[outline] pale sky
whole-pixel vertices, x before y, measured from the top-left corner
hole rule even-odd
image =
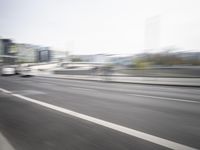
[[[68,50],[70,53],[77,54],[114,53],[121,54],[139,53],[145,51],[144,49],[153,48],[144,43],[147,36],[146,32],[147,20],[155,16],[159,16],[160,20],[159,30],[155,29],[151,32],[154,36],[160,33],[157,48],[172,46],[174,46],[185,49],[200,49],[200,0],[116,0],[0,0],[0,36],[3,38],[11,38],[16,42],[33,44],[52,47],[53,49],[62,50]]]

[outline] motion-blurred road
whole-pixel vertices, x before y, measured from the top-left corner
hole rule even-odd
[[[73,80],[46,78],[39,77],[23,78],[15,75],[10,77],[0,77],[0,88],[20,95],[70,110],[132,129],[167,140],[193,148],[200,149],[200,88],[184,87],[158,86],[101,82],[94,82]],[[166,146],[161,146],[161,141],[150,142],[146,140],[117,131],[76,117],[29,102],[5,92],[0,92],[0,130],[10,143],[16,150],[62,150],[71,149],[75,150],[79,149],[83,150],[98,149],[121,150],[125,149],[130,150],[136,149],[137,150],[149,149],[155,150],[171,148]]]

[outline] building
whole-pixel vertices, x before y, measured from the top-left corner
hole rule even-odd
[[[13,45],[14,45],[12,41],[13,40],[7,39],[0,39],[0,62],[6,64],[14,64],[16,59],[15,54],[16,56],[16,50],[15,52],[13,48],[12,50]]]
[[[48,48],[49,47],[44,47],[36,45],[21,43],[13,43],[12,40],[8,39],[0,39],[0,63],[6,64],[25,63],[34,63],[41,62],[60,61],[66,61],[68,57],[67,58],[68,54],[66,52],[62,51],[53,51]]]
[[[121,55],[114,55],[110,57],[110,62],[116,65],[125,66],[129,66],[133,65],[134,61],[134,56],[130,55],[125,56]]]
[[[15,49],[16,53],[17,60],[15,61],[18,63],[34,63],[38,61],[38,51],[37,53],[38,49],[38,46],[33,45],[29,44],[17,44],[15,43],[12,49]]]
[[[50,62],[51,60],[51,52],[48,47],[42,47],[37,50],[38,55],[36,56],[38,56],[37,59],[38,62]]]
[[[51,61],[51,52],[48,47],[43,47],[35,45],[29,44],[21,44],[15,43],[13,47],[12,45],[12,50],[13,52],[13,48],[16,52],[16,58],[17,56],[16,62],[19,63],[32,63],[43,62],[47,62]]]
[[[109,62],[110,58],[111,55],[101,54],[96,54],[94,55],[72,55],[71,58],[73,60],[78,60],[84,62],[92,62],[101,63],[105,63]]]
[[[3,43],[1,39],[0,41],[0,63],[4,62],[3,61],[3,57],[2,57],[4,53],[3,52]]]
[[[50,60],[52,61],[56,61],[60,62],[65,61],[69,61],[69,59],[68,52],[64,51],[60,51],[52,50],[49,52],[51,53],[50,56]]]

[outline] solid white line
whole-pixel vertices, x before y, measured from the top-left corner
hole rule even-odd
[[[129,128],[116,124],[106,121],[96,118],[86,115],[60,107],[33,99],[22,95],[16,94],[10,94],[14,96],[22,99],[39,105],[55,110],[72,116],[89,121],[102,126],[118,131],[135,137],[160,145],[171,149],[178,150],[197,150],[197,149],[181,144],[168,140],[155,136],[139,131]],[[0,90],[4,92],[8,90],[1,89]]]
[[[9,93],[7,94],[13,93],[9,91],[4,89],[0,88],[0,92],[1,91],[5,93]]]
[[[200,101],[187,100],[183,99],[169,98],[165,97],[153,96],[148,95],[134,94],[128,94],[130,95],[134,95],[135,96],[148,98],[161,99],[171,101],[187,102],[188,103],[195,103],[200,104]]]

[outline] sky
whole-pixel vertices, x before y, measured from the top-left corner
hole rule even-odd
[[[0,0],[0,38],[11,38],[16,42],[34,44],[43,46],[47,46],[53,49],[58,50],[68,51],[73,54],[95,54],[99,53],[122,54],[132,54],[150,51],[153,49],[159,49],[169,47],[175,47],[186,50],[200,50],[200,0],[117,0]]]

